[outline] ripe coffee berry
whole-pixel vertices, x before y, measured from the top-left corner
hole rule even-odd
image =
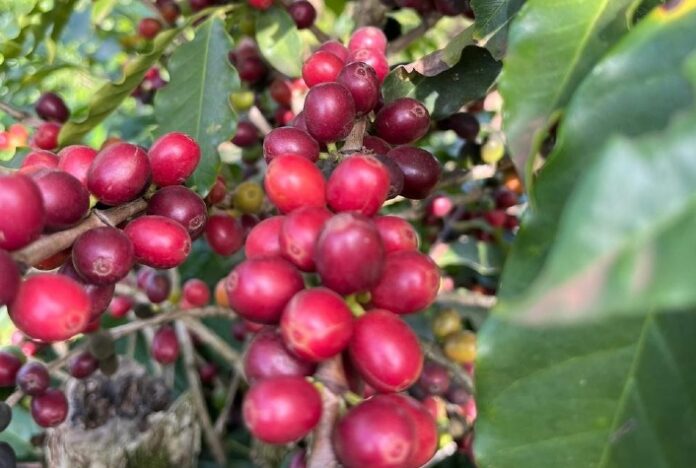
[[[400,195],[404,186],[404,173],[396,162],[392,159],[382,154],[375,154],[375,156],[388,170],[390,178],[390,184],[387,198],[390,199]]]
[[[218,176],[213,186],[208,194],[206,198],[206,202],[210,205],[215,205],[221,202],[224,198],[227,191],[226,186],[225,180],[220,176]]]
[[[285,216],[273,216],[262,221],[255,226],[250,230],[245,243],[245,254],[248,259],[272,256],[280,256],[281,252],[279,240],[279,235]]]
[[[65,276],[43,273],[28,277],[21,285],[16,297],[9,309],[10,317],[19,330],[31,338],[44,341],[64,341],[79,333],[88,323],[90,316],[91,302],[87,294],[77,282]]]
[[[148,276],[143,289],[150,302],[157,304],[164,302],[169,296],[171,292],[171,280],[167,274],[163,272],[156,272]]]
[[[248,4],[253,8],[260,10],[266,10],[272,6],[273,2],[273,0],[248,0]]]
[[[248,57],[238,61],[237,70],[242,81],[252,84],[259,82],[266,76],[267,70],[266,66],[260,58],[256,57]]]
[[[146,39],[150,40],[155,38],[160,31],[162,27],[161,23],[157,19],[153,18],[142,18],[138,24],[138,32],[140,36]]]
[[[26,175],[17,173],[0,177],[0,248],[10,251],[23,247],[38,238],[44,227],[46,215],[40,190],[35,183]]]
[[[92,322],[96,319],[105,311],[113,297],[115,284],[97,285],[86,282],[78,273],[75,269],[72,262],[68,260],[58,271],[59,274],[66,276],[76,281],[88,295],[90,302],[90,315],[89,322]]]
[[[22,361],[13,353],[6,351],[0,351],[0,387],[13,387],[16,383],[16,376],[19,370],[22,366]]]
[[[349,50],[341,43],[336,40],[331,40],[323,43],[318,49],[319,50],[326,51],[332,53],[342,60],[345,63],[348,58],[350,54]]]
[[[1,306],[11,303],[15,297],[21,282],[21,278],[19,270],[16,264],[8,252],[0,249],[0,306]]]
[[[39,426],[47,428],[56,426],[62,423],[66,418],[68,411],[68,402],[63,392],[56,389],[49,389],[41,395],[33,397],[31,401],[31,414],[34,420]]]
[[[268,327],[256,334],[248,346],[243,358],[244,374],[248,382],[253,383],[260,380],[278,376],[295,376],[302,377],[312,375],[316,368],[315,364],[300,358],[288,350],[279,332]]]
[[[371,112],[375,107],[379,99],[380,93],[380,82],[374,69],[368,64],[361,62],[352,62],[345,66],[340,72],[336,81],[346,86],[350,92],[355,103],[356,115],[362,115]]]
[[[407,198],[416,199],[423,199],[427,197],[439,179],[441,171],[440,165],[433,155],[422,149],[410,146],[400,146],[391,150],[386,156],[393,160],[399,167],[403,173],[404,177],[404,184],[401,194]]]
[[[301,377],[280,376],[263,380],[253,385],[247,393],[242,408],[244,420],[252,435],[264,442],[272,444],[285,444],[301,439],[311,431],[318,423],[322,412],[322,406],[320,394],[314,386]]]
[[[205,282],[199,279],[194,279],[187,280],[184,284],[182,292],[183,294],[183,298],[191,305],[195,307],[202,307],[208,304],[210,300],[210,290]]]
[[[279,236],[279,244],[281,255],[290,261],[299,269],[307,272],[314,271],[315,267],[314,257],[316,244],[321,231],[332,215],[326,208],[314,207],[304,207],[293,211],[286,216],[282,224]]]
[[[316,18],[316,11],[313,5],[309,2],[305,0],[297,0],[288,7],[288,11],[296,25],[298,29],[306,29],[313,25]]]
[[[40,125],[33,136],[33,141],[36,147],[45,150],[52,150],[58,147],[58,135],[61,128],[60,124],[53,122],[47,122]]]
[[[355,117],[355,104],[349,89],[339,83],[322,83],[311,88],[306,98],[304,105],[305,120],[309,132],[317,141],[325,143],[337,141],[345,139],[352,129]]]
[[[273,100],[280,105],[288,107],[291,105],[292,95],[292,91],[289,82],[282,78],[278,78],[273,81],[269,87],[269,92]]]
[[[40,190],[46,214],[46,228],[53,230],[63,229],[73,225],[83,218],[89,209],[89,194],[83,185],[74,177],[66,172],[55,170],[41,170],[34,173],[32,177]]]
[[[473,115],[469,113],[461,112],[452,115],[440,123],[439,126],[444,129],[452,130],[461,138],[470,142],[474,142],[480,130],[480,125],[478,119]]]
[[[255,145],[258,141],[259,135],[258,131],[255,125],[250,122],[246,121],[240,121],[237,125],[237,129],[235,135],[232,140],[232,143],[239,147],[243,148],[248,147]]]
[[[330,52],[318,50],[305,61],[302,68],[302,77],[309,88],[321,83],[334,82],[343,68],[344,63],[340,58]]]
[[[504,210],[493,210],[486,212],[483,216],[490,226],[494,228],[500,228],[504,226],[506,222],[507,216]]]
[[[444,395],[450,385],[450,378],[447,369],[440,365],[432,362],[428,362],[424,366],[423,370],[419,378],[418,383],[419,387],[423,389],[428,395]]]
[[[426,308],[435,300],[440,282],[440,275],[437,265],[427,256],[415,251],[401,251],[387,255],[384,265],[383,273],[378,283],[372,290],[372,303],[377,307],[386,309],[399,314],[413,313]]]
[[[378,113],[375,119],[375,128],[378,136],[392,144],[405,144],[419,139],[427,133],[430,125],[430,116],[428,111],[423,104],[416,100],[411,98],[400,98],[390,103],[385,105]]]
[[[114,206],[130,201],[138,197],[146,189],[151,177],[151,170],[147,155],[140,147],[126,143],[117,143],[107,147],[99,152],[92,163],[87,176],[87,187],[102,203]]]
[[[349,211],[359,213],[369,217],[377,213],[386,199],[389,190],[390,182],[389,172],[380,161],[370,155],[356,154],[342,160],[330,176],[326,186],[326,196],[329,207],[336,212]]]
[[[278,322],[285,306],[296,293],[304,288],[304,283],[300,274],[290,263],[283,259],[275,257],[267,257],[247,260],[237,265],[227,278],[226,283],[226,288],[231,308],[242,317],[257,323],[274,324]]]
[[[73,378],[82,379],[90,376],[98,368],[99,362],[93,355],[88,352],[82,352],[69,360],[68,365],[68,371]]]
[[[87,174],[92,163],[97,154],[97,151],[87,146],[76,145],[72,145],[62,149],[58,154],[59,160],[57,168],[70,174],[80,181],[86,188],[87,184]]]
[[[115,283],[126,276],[134,264],[134,256],[132,244],[128,237],[121,230],[111,227],[100,227],[89,230],[77,238],[73,246],[72,255],[73,265],[82,278],[93,284],[102,285]]]
[[[398,251],[417,251],[419,242],[417,233],[411,224],[402,218],[395,216],[379,216],[374,221],[378,230],[387,254]]]
[[[365,26],[354,31],[350,39],[348,46],[349,51],[353,52],[360,49],[369,49],[374,50],[383,54],[386,52],[387,44],[387,39],[381,29],[370,26]]]
[[[244,230],[239,220],[225,214],[211,215],[205,227],[205,236],[208,243],[213,250],[219,255],[228,256],[237,252],[244,245]]]
[[[200,147],[194,139],[184,133],[176,132],[170,132],[157,139],[149,150],[148,155],[152,171],[152,179],[153,183],[159,186],[178,185],[183,183],[195,170],[200,160]]]
[[[135,258],[140,263],[154,268],[167,269],[176,267],[183,263],[191,249],[191,240],[187,230],[180,224],[168,218],[161,216],[147,215],[135,219],[127,225],[124,231],[133,244]]]
[[[172,0],[168,0],[166,1],[158,2],[157,7],[162,17],[170,24],[174,24],[179,16],[180,14],[180,9],[178,5]]]
[[[351,52],[348,62],[363,62],[373,68],[381,84],[389,73],[389,65],[386,56],[381,52],[371,49],[359,49]],[[380,104],[378,103],[376,110],[379,108]]]
[[[162,188],[156,192],[148,202],[147,214],[163,216],[171,219],[182,225],[188,232],[192,240],[197,239],[204,232],[206,223],[208,217],[205,203],[198,194],[186,187],[177,185]]]
[[[415,433],[412,445],[412,451],[408,466],[415,468],[425,465],[434,455],[438,444],[438,432],[436,423],[433,417],[423,405],[409,396],[402,394],[391,394],[378,397],[390,400],[397,404],[400,408],[406,412],[411,422]]]
[[[43,94],[37,102],[35,108],[36,112],[42,119],[52,121],[63,123],[67,121],[70,115],[70,112],[61,97],[56,94],[51,92],[48,92]]]
[[[154,359],[161,364],[170,364],[176,361],[179,355],[179,344],[174,329],[168,326],[166,326],[159,329],[154,335],[151,347],[151,352]]]
[[[380,138],[375,136],[369,135],[365,135],[363,139],[363,145],[366,149],[370,150],[378,155],[385,155],[393,148],[387,142]]]
[[[20,167],[22,172],[30,174],[41,168],[52,169],[58,168],[59,162],[59,157],[50,151],[40,150],[32,150],[24,159]]]
[[[276,157],[289,154],[302,156],[314,163],[319,157],[320,149],[318,143],[305,131],[292,127],[280,127],[274,129],[265,136],[263,143],[263,151],[266,162],[269,163]]]
[[[264,183],[266,194],[273,204],[283,213],[289,213],[295,209],[307,206],[321,207],[325,206],[325,182],[321,171],[310,161],[304,157],[293,155],[285,155],[276,158],[270,163],[267,169]]]
[[[50,384],[50,376],[45,366],[39,362],[33,361],[23,365],[18,372],[16,378],[16,382],[22,391],[29,395],[34,396],[43,394],[48,388]]]

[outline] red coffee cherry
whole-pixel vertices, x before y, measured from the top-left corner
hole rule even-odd
[[[375,136],[369,135],[365,135],[363,139],[363,146],[367,149],[372,151],[378,155],[385,155],[393,148],[387,142],[380,138]]]
[[[407,314],[416,312],[426,308],[435,300],[440,282],[440,274],[437,265],[426,255],[413,251],[403,251],[389,254],[386,258],[383,273],[378,283],[372,290],[372,302],[377,307],[386,309],[399,314]]]
[[[394,198],[402,193],[405,181],[404,174],[399,165],[392,159],[382,154],[375,154],[375,157],[387,168],[390,178],[390,182],[389,191],[387,197],[389,199]]]
[[[301,275],[290,263],[283,259],[275,257],[267,257],[247,260],[237,265],[227,278],[226,283],[226,288],[231,308],[242,317],[257,323],[272,324],[278,323],[284,307],[296,293],[304,288],[304,283]]]
[[[202,198],[196,193],[188,188],[183,186],[174,185],[161,188],[149,200],[146,214],[163,216],[171,219],[182,225],[188,232],[192,240],[197,239],[204,232],[207,219],[208,218],[206,205]]]
[[[350,54],[350,53],[346,47],[343,44],[336,40],[331,40],[323,43],[317,50],[326,51],[332,53],[342,60],[345,64]]]
[[[49,389],[41,395],[33,397],[31,401],[31,415],[35,422],[40,426],[46,428],[58,426],[65,420],[68,412],[68,402],[63,392],[56,389]]]
[[[191,239],[186,229],[178,223],[168,218],[161,216],[147,215],[135,219],[127,225],[124,231],[133,244],[135,258],[137,262],[154,268],[167,269],[176,267],[183,263],[191,250]]]
[[[165,365],[173,363],[176,361],[179,355],[179,343],[175,332],[173,328],[169,326],[164,326],[155,332],[151,347],[151,352],[154,359],[161,364]]]
[[[73,246],[72,255],[73,264],[78,273],[87,281],[93,284],[100,285],[113,284],[124,278],[133,266],[134,262],[134,250],[131,241],[121,230],[111,227],[99,227],[89,230],[78,237]]]
[[[427,214],[436,218],[443,218],[449,214],[454,208],[454,203],[450,197],[445,195],[437,195],[430,201],[426,208]]]
[[[343,351],[347,346],[352,335],[353,321],[352,313],[341,296],[328,289],[320,287],[301,291],[293,297],[286,307],[282,315],[280,324],[283,338],[289,349],[301,358],[315,362],[321,362]]]
[[[244,230],[239,220],[225,214],[211,215],[205,227],[205,237],[209,245],[218,255],[229,256],[237,252],[244,245]]]
[[[178,18],[180,14],[180,9],[178,5],[172,0],[168,0],[166,1],[162,1],[157,3],[157,7],[161,15],[165,20],[168,24],[174,24]]]
[[[325,206],[325,182],[321,171],[310,161],[304,157],[293,155],[283,155],[272,160],[267,169],[264,182],[266,194],[273,204],[283,213],[288,213],[298,208],[309,206],[320,207]]]
[[[113,206],[125,203],[135,199],[146,189],[151,177],[151,169],[146,153],[140,147],[126,143],[117,143],[107,147],[99,152],[95,158],[89,170],[87,178],[87,187],[102,203]]]
[[[438,123],[438,127],[444,130],[452,130],[461,138],[469,142],[475,142],[477,136],[480,130],[480,124],[477,118],[472,114],[464,112],[460,112],[452,115]]]
[[[162,27],[160,21],[154,18],[142,18],[138,24],[138,32],[140,36],[146,39],[150,40],[155,38],[160,31]]]
[[[294,128],[300,129],[301,130],[305,132],[308,132],[305,119],[304,116],[304,111],[300,111],[293,119],[294,120],[290,121],[288,125]]]
[[[44,169],[31,174],[41,193],[44,207],[46,211],[46,228],[50,230],[58,230],[67,228],[75,224],[85,216],[89,209],[89,194],[83,185],[73,176],[63,171]]]
[[[89,321],[91,304],[88,295],[77,282],[65,276],[52,274],[41,273],[29,277],[22,283],[15,299],[9,308],[10,317],[17,328],[30,338],[49,342],[66,340],[83,330]]]
[[[430,124],[430,116],[428,111],[424,105],[415,99],[409,98],[399,98],[383,107],[378,113],[375,119],[375,128],[378,136],[392,144],[406,144],[422,138],[428,132]]]
[[[342,140],[348,136],[353,126],[355,118],[355,104],[349,89],[339,83],[321,83],[311,88],[305,99],[304,108],[305,121],[310,135],[320,142],[324,143]]]
[[[389,73],[389,65],[386,56],[381,52],[371,49],[359,49],[351,52],[348,62],[361,62],[365,63],[373,68],[381,84]],[[376,110],[381,105],[378,103]]]
[[[332,438],[334,450],[341,464],[346,468],[377,467],[388,467],[393,468],[408,467],[412,456],[415,434],[413,422],[404,409],[393,401],[380,395],[371,398],[350,409],[340,420],[334,429]]]
[[[36,361],[31,361],[23,365],[19,370],[16,376],[16,382],[17,384],[23,392],[31,396],[41,395],[47,390],[50,384],[50,377],[48,371],[44,365]]]
[[[419,243],[418,234],[410,223],[402,218],[395,216],[379,216],[374,221],[378,230],[387,254],[399,251],[417,251]]]
[[[384,266],[384,249],[376,227],[368,218],[357,214],[349,213],[342,213],[336,215],[327,221],[323,230],[319,237],[315,252],[316,267],[323,284],[338,293],[344,295],[367,290],[378,282]]]
[[[255,145],[258,141],[259,137],[259,133],[255,125],[248,121],[238,121],[236,132],[232,139],[232,143],[239,147],[245,148]]]
[[[422,149],[410,146],[402,146],[392,149],[387,155],[387,157],[394,160],[402,171],[404,176],[404,185],[401,194],[407,198],[416,199],[423,199],[427,197],[439,179],[441,171],[440,165],[436,158],[430,153]]]
[[[418,468],[426,464],[434,455],[438,445],[438,435],[437,426],[435,420],[428,410],[420,403],[414,399],[404,394],[390,394],[377,397],[383,399],[391,400],[407,413],[415,433],[410,461],[407,466],[411,468]]]
[[[296,25],[298,29],[306,29],[313,25],[315,21],[317,13],[313,5],[309,2],[305,0],[298,0],[288,6],[288,11]]]
[[[90,314],[88,322],[92,322],[99,319],[101,315],[106,309],[112,300],[115,289],[115,284],[99,285],[95,285],[87,282],[79,275],[70,261],[62,265],[58,271],[58,274],[66,276],[77,282],[88,295],[90,303]]]
[[[279,376],[266,379],[254,384],[249,390],[245,397],[242,410],[245,423],[254,437],[264,442],[272,444],[286,444],[300,439],[307,435],[318,423],[322,412],[321,396],[314,386],[301,377],[285,376]]]
[[[169,275],[164,272],[155,271],[148,275],[142,288],[150,302],[157,304],[161,303],[168,299],[171,293],[172,285]]]
[[[11,251],[21,248],[37,239],[44,228],[46,214],[40,190],[36,184],[26,175],[16,173],[9,175],[0,175],[0,248]]]
[[[302,77],[308,87],[312,87],[321,83],[335,82],[345,63],[338,57],[330,52],[318,50],[309,57],[304,63],[302,69]]]
[[[496,208],[504,210],[516,205],[518,202],[516,194],[510,190],[506,189],[500,189],[495,195]]]
[[[313,162],[318,161],[320,150],[318,143],[305,131],[292,127],[280,127],[274,129],[264,137],[263,150],[265,161],[269,163],[278,156],[287,155],[296,155],[301,156]]]
[[[43,150],[52,150],[58,147],[58,135],[61,129],[61,125],[54,122],[47,122],[40,125],[33,136],[33,141],[36,146],[37,147]]]
[[[45,92],[36,103],[35,109],[40,118],[44,120],[53,121],[63,123],[67,121],[70,116],[70,112],[61,97],[54,93],[50,92]]]
[[[362,62],[352,62],[345,66],[340,72],[336,81],[346,86],[352,95],[355,105],[357,115],[363,115],[372,111],[375,107],[379,99],[380,93],[380,82],[374,69],[369,65]]]
[[[264,62],[258,57],[254,56],[238,60],[237,69],[241,80],[250,84],[254,84],[264,79],[268,71],[268,70]]]
[[[279,332],[268,327],[257,333],[249,344],[243,357],[244,374],[248,382],[253,383],[260,380],[278,376],[296,376],[300,377],[312,375],[316,368],[315,364],[300,358],[288,350]]]
[[[494,228],[502,228],[505,224],[507,216],[504,210],[493,210],[486,212],[483,216],[490,226]]]
[[[111,316],[115,318],[120,318],[125,317],[128,312],[132,309],[133,305],[133,301],[127,296],[117,296],[112,299],[109,305],[108,309]]]
[[[152,171],[152,182],[159,186],[178,185],[183,183],[195,170],[200,160],[200,147],[194,139],[184,133],[176,132],[170,132],[157,139],[149,150],[148,155]]]
[[[248,4],[253,8],[260,10],[266,10],[272,6],[273,2],[273,0],[248,0]]]
[[[14,387],[16,383],[16,376],[19,370],[22,366],[22,361],[15,354],[5,351],[0,351],[0,387]]]
[[[208,286],[203,280],[193,278],[184,283],[182,291],[183,298],[191,305],[195,307],[202,307],[206,305],[210,302],[210,290]]]
[[[99,366],[99,362],[93,355],[88,352],[81,352],[68,361],[68,371],[71,376],[77,379],[82,379],[88,377],[94,373]]]
[[[210,205],[215,205],[221,202],[224,198],[227,192],[225,180],[221,176],[217,176],[216,180],[213,186],[208,194],[206,198],[206,202]]]
[[[10,304],[15,298],[21,282],[21,277],[19,269],[10,254],[4,250],[0,249],[0,306]]]
[[[286,216],[280,230],[279,239],[279,244],[281,255],[290,261],[302,271],[310,272],[315,270],[314,254],[317,241],[321,231],[332,215],[326,208],[312,207],[305,207],[293,211]]]
[[[353,52],[362,49],[369,49],[374,50],[383,54],[386,53],[387,43],[387,38],[381,29],[371,26],[364,26],[366,27],[361,27],[354,31],[350,39],[348,46],[349,51]]]
[[[59,157],[55,154],[49,151],[41,150],[32,150],[24,159],[20,167],[21,172],[30,174],[42,168],[49,169],[57,169],[59,165]]]
[[[326,196],[328,204],[335,212],[349,211],[359,213],[369,217],[377,213],[386,199],[390,185],[390,178],[388,170],[380,161],[369,155],[355,154],[342,160],[334,170],[328,180],[326,187]]]
[[[77,145],[72,145],[62,149],[58,154],[59,159],[57,168],[70,174],[80,181],[86,188],[87,184],[87,175],[90,167],[97,154],[97,151],[87,146]]]
[[[359,318],[355,321],[353,334],[348,349],[352,364],[359,372],[363,379],[379,392],[399,392],[406,389],[416,382],[421,372],[423,364],[423,357],[418,339],[412,329],[396,315],[386,310],[374,309]],[[385,367],[385,361],[390,364]]]
[[[446,368],[434,362],[426,362],[418,381],[418,386],[429,395],[444,395],[450,386],[450,379],[449,374]]]
[[[262,221],[255,226],[250,230],[245,243],[245,255],[249,259],[273,256],[280,256],[281,252],[279,240],[279,235],[285,216],[273,216]]]
[[[288,107],[291,105],[292,97],[292,91],[290,85],[288,81],[282,78],[276,78],[269,87],[269,93],[275,102],[282,106]]]

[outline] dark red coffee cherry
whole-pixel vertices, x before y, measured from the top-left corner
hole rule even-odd
[[[88,282],[98,285],[103,285],[115,283],[124,278],[133,266],[134,262],[133,246],[130,240],[121,230],[110,227],[98,227],[83,233],[74,243],[72,253],[73,264],[78,273]]]
[[[51,342],[56,341],[65,341],[83,330],[89,321],[91,304],[90,300],[87,294],[77,282],[63,275],[47,274],[43,273],[28,277],[22,284],[13,303],[9,308],[10,317],[19,330],[33,339]]]
[[[182,184],[195,170],[200,160],[200,148],[197,142],[189,136],[180,132],[170,132],[157,139],[149,150],[148,155],[152,171],[152,182],[160,187],[165,186]]]
[[[375,129],[379,137],[392,144],[406,144],[417,140],[423,137],[428,132],[430,124],[430,116],[428,111],[424,105],[415,99],[409,98],[399,98],[384,106],[378,113],[375,119]]]
[[[318,161],[320,150],[318,143],[305,131],[292,127],[280,127],[274,129],[264,137],[263,150],[265,161],[269,163],[274,159],[279,156],[291,154],[301,156],[313,162]]]
[[[161,15],[165,20],[168,24],[174,24],[178,18],[181,12],[180,7],[172,0],[163,0],[157,2],[157,7]]]
[[[0,387],[13,387],[16,383],[16,376],[19,370],[22,366],[22,361],[14,354],[7,351],[0,351]]]
[[[474,142],[480,130],[480,125],[478,120],[474,115],[464,112],[460,112],[452,115],[437,125],[443,129],[452,130],[461,138],[470,142]]]
[[[387,199],[395,198],[396,196],[400,195],[403,190],[404,184],[404,174],[399,165],[392,159],[382,154],[375,154],[375,156],[388,170],[390,178],[389,190],[387,195]]]
[[[404,175],[404,185],[401,194],[407,198],[416,199],[423,199],[427,197],[436,184],[439,179],[441,171],[440,165],[436,158],[430,153],[422,149],[410,146],[401,146],[391,150],[387,156],[397,163]]]
[[[341,464],[346,468],[377,467],[393,468],[408,467],[413,453],[415,430],[411,419],[406,411],[393,401],[382,396],[375,396],[351,408],[339,421],[334,430],[332,438],[334,450]]]
[[[300,129],[301,130],[305,132],[308,132],[304,115],[304,111],[300,111],[289,123],[288,125],[294,128]]]
[[[164,272],[156,272],[148,276],[143,289],[150,302],[157,304],[161,303],[168,299],[170,295],[172,287],[171,280],[168,274]]]
[[[502,228],[505,224],[507,216],[504,210],[493,210],[486,212],[483,216],[490,226],[494,228]]]
[[[202,307],[207,305],[210,301],[210,295],[211,297],[210,289],[204,281],[195,278],[189,280],[184,283],[182,291],[182,297],[191,305],[195,307]]]
[[[21,282],[21,275],[18,267],[9,253],[4,250],[0,249],[0,307],[4,305],[9,304],[14,300]]]
[[[434,5],[436,10],[443,15],[452,17],[461,15],[466,13],[467,7],[466,2],[462,0],[434,0]]]
[[[17,384],[23,392],[31,396],[41,395],[47,390],[50,384],[50,377],[48,371],[44,365],[36,361],[31,361],[23,365],[19,370],[16,376],[16,382]]]
[[[363,139],[363,144],[364,148],[372,151],[378,155],[385,155],[393,148],[387,142],[380,138],[375,136],[369,135],[365,135]]]
[[[248,4],[253,8],[260,10],[266,10],[272,6],[273,2],[273,0],[248,0]]]
[[[266,379],[252,385],[245,397],[243,404],[243,415],[245,423],[254,437],[269,444],[286,444],[300,439],[307,435],[318,423],[322,412],[321,396],[314,386],[301,377],[287,376],[279,376]]]
[[[49,389],[41,395],[33,397],[31,401],[31,415],[35,422],[40,426],[46,428],[58,426],[65,420],[68,412],[68,402],[63,392],[57,389]]]
[[[407,466],[411,468],[417,468],[426,464],[434,455],[438,445],[438,432],[435,420],[428,410],[420,403],[414,399],[404,394],[391,394],[379,396],[379,398],[391,400],[407,413],[415,433],[410,461]]]
[[[221,176],[217,176],[216,180],[206,198],[206,202],[210,205],[215,205],[223,201],[227,191],[225,180]]]
[[[301,275],[290,263],[283,259],[276,257],[267,257],[247,260],[239,264],[228,276],[226,282],[226,288],[231,308],[242,317],[257,323],[274,324],[278,322],[285,306],[296,293],[304,288],[304,283]]]
[[[99,362],[93,355],[88,352],[81,352],[69,360],[68,365],[68,371],[71,376],[77,379],[82,379],[88,377],[94,373],[99,366]]]
[[[440,282],[440,274],[437,265],[426,255],[413,251],[403,251],[387,254],[383,272],[378,284],[372,290],[372,302],[377,307],[386,309],[399,314],[413,313],[424,309],[430,305],[436,297]]]
[[[46,215],[41,193],[35,182],[30,178],[22,174],[17,173],[0,177],[0,248],[11,251],[21,248],[37,239],[44,228]]]
[[[384,262],[384,249],[378,232],[374,224],[367,218],[361,215],[350,213],[342,213],[336,215],[326,222],[325,226],[318,240],[315,252],[316,267],[324,285],[343,295],[350,294],[366,290],[377,284],[382,273]]]
[[[47,122],[40,125],[34,134],[33,141],[36,146],[37,147],[43,150],[52,150],[58,147],[58,135],[61,129],[61,125],[54,122]]]
[[[285,126],[289,125],[289,123],[293,120],[294,114],[292,110],[288,107],[279,106],[274,113],[274,118],[276,125]]]
[[[387,44],[387,39],[382,30],[376,27],[366,26],[355,30],[351,36],[348,46],[349,51],[354,52],[361,49],[369,49],[374,50],[383,54],[386,52]]]
[[[326,208],[314,207],[305,207],[293,211],[286,216],[280,230],[279,239],[279,244],[281,255],[290,261],[298,268],[303,271],[310,272],[315,270],[315,264],[314,257],[316,244],[321,231],[332,215]]]
[[[88,173],[87,180],[88,188],[102,203],[113,206],[125,203],[135,199],[146,189],[151,177],[151,170],[147,155],[143,149],[135,145],[124,143],[116,143],[105,148],[98,153],[93,162]]]
[[[49,151],[41,150],[34,150],[27,154],[27,155],[22,162],[20,168],[23,173],[31,174],[39,169],[57,169],[59,165],[59,157],[55,154]]]
[[[129,311],[133,308],[133,300],[126,296],[117,296],[112,299],[109,305],[108,309],[110,314],[113,318],[122,318],[126,316]]]
[[[348,62],[364,62],[373,68],[381,84],[389,73],[389,65],[386,57],[383,53],[373,49],[359,49],[351,52]],[[380,106],[379,102],[374,110],[378,110]]]
[[[359,213],[369,217],[377,213],[386,199],[390,186],[390,176],[386,167],[377,159],[369,155],[355,154],[342,160],[334,170],[328,180],[326,187],[326,196],[328,205],[336,212],[349,211]]]
[[[62,123],[66,122],[70,116],[70,112],[61,97],[54,93],[50,92],[45,92],[37,102],[35,108],[36,112],[43,120],[54,121]]]
[[[285,79],[281,78],[276,78],[269,87],[269,93],[275,102],[282,106],[289,107],[292,101],[292,90],[289,81]]]
[[[516,194],[510,190],[506,189],[500,189],[495,195],[496,208],[504,210],[516,205],[518,202]]]
[[[418,381],[419,387],[425,391],[429,395],[444,395],[447,391],[450,385],[450,379],[449,374],[446,368],[436,363],[431,362],[427,362],[424,366]]]
[[[231,141],[237,146],[244,148],[254,146],[258,141],[259,137],[259,133],[255,125],[248,121],[238,121],[237,127],[235,135]]]
[[[375,309],[368,312],[356,320],[352,337],[348,349],[352,364],[357,369],[364,380],[380,392],[399,392],[406,389],[416,382],[421,372],[423,364],[423,357],[418,339],[412,329],[396,315],[386,310]]]
[[[44,207],[46,211],[46,228],[50,230],[59,230],[72,226],[82,219],[89,210],[89,194],[84,186],[73,176],[65,172],[57,170],[40,170],[31,175],[41,193]]]
[[[59,268],[58,273],[66,276],[76,281],[88,295],[90,302],[90,315],[89,322],[97,320],[106,309],[112,300],[115,289],[115,284],[97,285],[86,282],[78,273],[75,269],[72,262],[68,261]]]
[[[77,145],[72,145],[62,149],[58,154],[59,160],[57,168],[70,174],[80,181],[86,188],[87,184],[87,175],[90,167],[97,154],[97,151],[87,146]]]
[[[336,40],[331,40],[323,43],[318,49],[319,50],[326,51],[334,54],[344,62],[347,60],[350,54],[348,50],[343,44]]]
[[[138,32],[140,36],[146,39],[150,40],[155,38],[160,31],[162,27],[160,21],[154,18],[142,18],[138,24]]]
[[[255,226],[250,230],[245,243],[245,254],[248,259],[272,256],[280,256],[281,252],[279,240],[280,230],[286,216],[273,216],[262,221]]]
[[[197,239],[203,232],[208,218],[206,205],[202,198],[195,192],[184,186],[175,185],[161,188],[149,199],[147,210],[147,214],[167,217],[181,224],[188,232],[192,240]]]
[[[298,29],[306,29],[313,25],[317,14],[313,5],[309,2],[305,0],[298,0],[288,6],[288,11],[296,25]]]
[[[371,112],[375,107],[379,99],[380,93],[380,82],[374,69],[369,65],[363,62],[352,62],[345,66],[341,71],[337,78],[338,82],[345,85],[349,90],[354,100],[357,115],[362,115]]]
[[[137,262],[154,268],[167,269],[176,267],[183,263],[191,250],[191,240],[187,230],[179,223],[163,216],[147,215],[135,219],[127,225],[124,231],[133,244],[135,257]]]
[[[264,79],[268,71],[268,70],[264,62],[258,57],[248,57],[238,61],[237,70],[241,80],[250,84],[254,84]]]
[[[304,107],[305,119],[309,133],[318,141],[324,143],[337,141],[345,139],[351,131],[355,118],[355,104],[349,89],[339,83],[321,83],[311,88],[305,99]]]
[[[161,364],[165,365],[173,363],[176,361],[179,355],[179,343],[174,329],[168,326],[164,326],[157,331],[154,336],[151,347],[151,352],[154,359]]]
[[[321,83],[335,82],[345,63],[338,57],[330,52],[318,50],[305,61],[302,68],[302,77],[308,87],[312,87]]]
[[[417,251],[419,243],[418,234],[410,223],[402,218],[395,216],[379,216],[374,221],[378,230],[387,254],[398,251]]]
[[[226,214],[211,215],[205,227],[205,238],[210,246],[218,255],[229,256],[237,252],[244,244],[244,230],[239,220]]]
[[[300,358],[288,350],[279,332],[271,328],[267,327],[256,334],[248,346],[243,357],[244,374],[248,382],[253,383],[260,380],[278,376],[296,376],[300,377],[312,375],[316,368],[315,364]]]
[[[280,324],[283,338],[289,349],[301,358],[315,362],[321,362],[343,351],[347,346],[352,335],[353,323],[352,313],[341,296],[328,289],[320,287],[301,291],[293,297],[286,307],[282,315]]]
[[[325,197],[325,182],[321,171],[310,161],[302,156],[290,155],[285,155],[273,159],[267,169],[264,182],[265,191],[271,202],[283,213],[288,213],[298,208],[309,206],[324,207],[326,202]]]

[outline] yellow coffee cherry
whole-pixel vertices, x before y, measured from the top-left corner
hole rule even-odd
[[[450,359],[460,364],[470,364],[475,360],[476,354],[476,334],[468,330],[461,330],[447,337],[444,344],[444,354]]]
[[[250,214],[258,213],[263,206],[264,194],[263,190],[258,183],[248,181],[240,184],[237,188],[233,196],[233,203],[235,208],[240,212]]]
[[[455,309],[444,309],[437,313],[433,322],[432,327],[433,332],[436,338],[443,339],[449,335],[461,330],[462,328],[461,318]]]
[[[254,103],[254,93],[251,91],[239,91],[230,94],[229,99],[231,104],[234,109],[241,112],[250,109]]]
[[[492,164],[502,159],[505,153],[505,149],[503,141],[499,137],[491,136],[484,144],[481,149],[481,155],[482,159],[485,163]]]

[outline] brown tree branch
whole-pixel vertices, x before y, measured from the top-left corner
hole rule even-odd
[[[0,101],[0,110],[4,112],[14,119],[19,121],[27,119],[33,117],[31,113],[21,110],[7,103]]]
[[[198,338],[224,359],[234,366],[236,372],[241,373],[243,370],[241,356],[238,352],[231,347],[220,337],[196,318],[201,316],[183,314],[182,320],[190,331]]]
[[[215,432],[221,437],[224,433],[227,420],[230,412],[234,404],[235,399],[241,383],[241,372],[235,371],[229,386],[224,405],[214,425]]]

